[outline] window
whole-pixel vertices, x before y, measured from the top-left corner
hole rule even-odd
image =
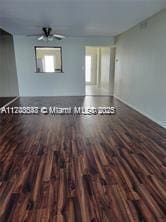
[[[61,47],[35,47],[36,63],[36,72],[39,73],[52,73],[63,72],[62,69],[62,51]]]
[[[54,60],[54,56],[50,55],[46,55],[44,58],[45,66],[45,72],[54,72],[54,66],[55,68]]]
[[[86,56],[86,82],[89,83],[91,82],[91,56]]]

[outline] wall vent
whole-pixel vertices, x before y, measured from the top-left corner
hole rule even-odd
[[[148,25],[148,23],[149,22],[145,21],[141,23],[140,24],[140,29],[146,29]]]

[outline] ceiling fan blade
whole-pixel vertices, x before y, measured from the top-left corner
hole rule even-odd
[[[44,36],[40,36],[38,39],[39,41],[44,39]]]
[[[25,35],[28,37],[38,37],[42,35],[43,34],[34,34],[30,35]]]
[[[65,36],[57,34],[53,34],[54,37],[61,39],[65,38]]]

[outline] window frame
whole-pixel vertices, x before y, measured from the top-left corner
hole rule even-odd
[[[60,46],[36,46],[34,47],[35,53],[35,63],[36,69],[35,73],[42,74],[50,74],[65,73],[63,71],[63,67],[62,52],[62,47]],[[61,59],[61,70],[56,72],[38,72],[37,68],[38,70],[37,63],[37,51],[38,47],[39,49],[46,48],[56,48],[60,49]]]

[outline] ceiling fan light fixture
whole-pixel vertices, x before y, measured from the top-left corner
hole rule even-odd
[[[48,42],[48,37],[46,37],[44,36],[42,40],[46,42]]]
[[[53,41],[53,36],[48,36],[47,40],[48,38],[48,41]]]
[[[46,42],[53,41],[54,39],[57,40],[61,40],[65,38],[65,36],[61,35],[54,33],[56,34],[51,34],[52,30],[52,28],[48,27],[49,28],[45,27],[41,30],[43,30],[43,36],[42,33],[40,37],[40,35],[32,35],[34,36],[38,36],[38,38],[36,38],[40,41],[44,41]]]
[[[38,38],[39,41],[44,39],[44,36],[42,36]]]

